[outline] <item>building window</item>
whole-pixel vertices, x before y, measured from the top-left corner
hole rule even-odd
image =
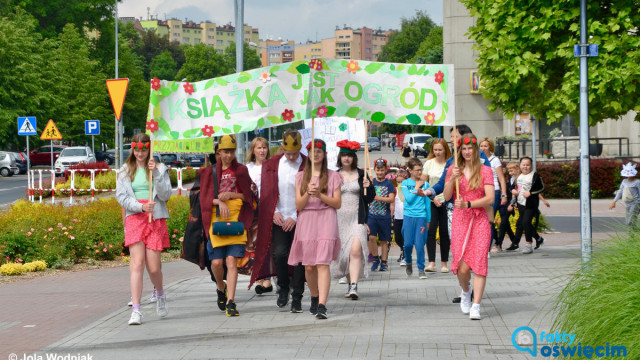
[[[208,39],[213,40],[214,38],[215,37],[210,35],[209,34]]]
[[[177,38],[180,37],[180,33],[173,33],[173,36]]]
[[[201,43],[200,42],[200,39],[196,39],[198,38],[194,39],[194,43],[197,44]]]
[[[189,43],[189,38],[185,38],[187,37],[183,38],[183,43]]]
[[[371,58],[369,57],[366,58],[367,61],[371,61]]]
[[[223,41],[221,40],[217,40],[217,44],[218,46],[222,46],[223,45]]]
[[[340,35],[339,37],[340,39],[344,38],[344,36]]]
[[[180,25],[174,25],[175,30],[176,29],[179,29],[180,27]]]
[[[372,45],[372,49],[373,47],[374,51],[377,47],[377,45]]]
[[[370,53],[371,51],[370,50],[372,49],[369,48],[367,48],[365,49],[366,53]]]

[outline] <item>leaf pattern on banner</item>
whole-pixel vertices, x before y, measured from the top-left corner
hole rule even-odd
[[[155,106],[153,110],[153,117],[156,118],[162,118],[162,114],[161,107],[159,106]]]
[[[272,66],[268,71],[272,74],[273,77],[273,73],[278,71],[280,68],[280,66],[278,65],[274,65],[276,66]]]
[[[241,72],[239,75],[238,79],[238,83],[243,83],[247,82],[251,80],[251,75],[247,72]]]
[[[406,118],[406,116],[403,116],[399,117],[396,121],[397,124],[401,124],[405,122]]]
[[[179,88],[179,84],[178,84],[174,81],[170,83],[169,88],[170,88],[172,92],[176,92]],[[195,88],[194,89],[195,91]]]
[[[257,127],[258,129],[262,129],[264,126],[265,122],[264,118],[260,118],[257,123]]]
[[[213,126],[213,130],[214,132],[218,132],[221,131],[221,127],[219,126]]]
[[[371,121],[376,122],[381,122],[385,119],[386,115],[384,113],[380,112],[374,112],[371,117]]]
[[[267,118],[271,123],[272,124],[279,124],[283,122],[280,118],[274,115],[269,115],[271,116],[267,116]]]
[[[242,131],[242,126],[237,124],[235,125],[233,125],[233,131],[236,133],[240,133],[241,129]]]
[[[169,125],[163,118],[160,118],[155,120],[159,123],[158,124],[159,129],[161,129],[167,134],[171,132],[171,129]]]
[[[163,97],[167,97],[171,95],[172,91],[169,89],[165,87],[162,87],[160,90],[160,92]]]
[[[232,133],[231,129],[225,128],[223,128],[222,131],[226,134],[232,134]]]
[[[153,106],[157,107],[159,103],[158,94],[157,96],[156,91],[152,91],[150,95],[150,102]]]
[[[297,67],[302,64],[307,64],[303,61],[298,61],[300,60],[289,63],[290,64],[287,70],[290,73],[295,75],[300,73]],[[308,65],[307,66],[308,68]]]
[[[174,140],[175,140],[179,139],[180,133],[176,131],[170,131],[169,136]]]
[[[301,64],[297,66],[296,69],[300,74],[306,74],[310,72],[310,68],[309,68],[308,64]]]
[[[344,103],[339,104],[335,112],[335,116],[344,116],[349,107],[347,103],[346,102],[342,102]]]
[[[216,83],[220,85],[221,86],[227,86],[228,82],[225,79],[221,78],[216,78]]]
[[[407,118],[408,122],[414,125],[419,125],[421,122],[421,117],[416,114],[409,114],[409,115],[405,117]]]
[[[182,133],[183,138],[196,138],[201,136],[202,134],[202,130],[199,128],[195,128],[186,131]]]
[[[367,65],[364,70],[368,73],[371,74],[373,74],[379,71],[385,64],[383,63],[371,63]]]
[[[210,80],[209,79],[205,85],[204,90],[207,90],[208,89],[216,83],[214,78]]]
[[[358,115],[361,109],[358,107],[351,107],[346,111],[345,116],[353,118],[356,118]]]
[[[336,110],[336,108],[332,106],[327,106],[327,115],[325,115],[329,117],[334,115],[332,114],[335,114]]]
[[[441,115],[434,123],[434,125],[436,125],[445,121],[446,115],[448,111],[448,105],[447,103],[443,101],[442,104],[442,111]]]

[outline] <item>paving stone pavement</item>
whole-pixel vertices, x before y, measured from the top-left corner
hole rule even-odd
[[[42,349],[36,354],[91,354],[93,359],[198,359],[247,358],[300,359],[323,358],[360,359],[409,358],[448,359],[524,359],[531,356],[515,349],[511,343],[512,331],[521,326],[530,326],[539,331],[549,330],[553,321],[551,302],[567,280],[567,275],[576,270],[580,262],[579,245],[574,241],[571,245],[544,246],[533,254],[500,253],[490,259],[487,286],[482,303],[482,321],[472,321],[450,300],[461,291],[453,274],[432,273],[427,280],[419,280],[416,275],[408,278],[396,261],[398,248],[393,249],[389,272],[375,272],[359,283],[360,301],[345,299],[346,286],[333,281],[328,302],[329,320],[317,320],[308,313],[309,297],[307,289],[303,302],[303,313],[295,314],[276,308],[276,295],[272,293],[259,296],[247,289],[248,277],[240,276],[236,301],[241,315],[231,319],[217,309],[214,285],[207,275],[189,277],[172,283],[166,287],[170,315],[162,320],[156,316],[153,303],[142,305],[143,323],[140,327],[127,325],[131,309],[125,306],[82,329]],[[548,236],[546,244],[554,244],[553,234]]]

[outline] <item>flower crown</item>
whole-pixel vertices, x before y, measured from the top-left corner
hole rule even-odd
[[[458,139],[458,145],[459,147],[463,145],[463,144],[466,145],[472,144],[473,145],[478,146],[478,142],[476,138],[470,137],[463,137],[462,139]]]
[[[137,142],[133,141],[131,144],[131,149],[135,149],[139,150],[148,149],[150,148],[150,142],[144,142],[146,143],[141,142]]]
[[[353,141],[349,141],[345,139],[337,142],[337,146],[340,148],[339,153],[355,154],[356,149],[360,149],[361,145],[357,142]]]
[[[319,140],[315,140],[315,147],[324,151],[325,153],[326,151],[326,145],[323,141]],[[307,151],[310,151],[312,146],[312,143],[314,142],[309,142],[306,147]]]

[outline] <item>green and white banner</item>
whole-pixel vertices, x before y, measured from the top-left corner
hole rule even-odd
[[[153,79],[151,83],[150,104],[146,128],[153,141],[154,151],[163,152],[213,152],[212,136],[250,131],[307,119],[331,116],[343,116],[381,123],[451,126],[455,123],[455,115],[453,65],[398,64],[350,60],[330,60],[315,59],[308,61],[299,61],[266,67],[193,83]]]

